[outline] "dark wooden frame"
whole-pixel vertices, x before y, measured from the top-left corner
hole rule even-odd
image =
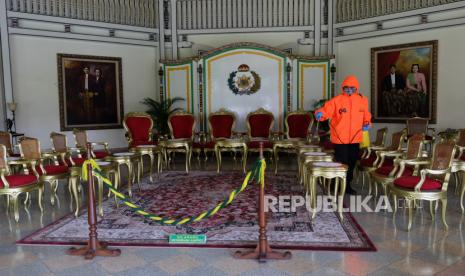
[[[388,117],[381,118],[378,116],[377,105],[377,101],[379,93],[378,88],[379,80],[376,79],[377,74],[376,70],[377,66],[376,54],[381,51],[392,50],[401,50],[405,48],[432,46],[432,56],[430,72],[431,72],[430,79],[431,80],[429,88],[431,99],[430,119],[428,123],[435,124],[437,119],[437,74],[438,52],[438,40],[433,40],[431,41],[427,41],[385,46],[381,47],[371,48],[371,110],[373,114],[374,122],[391,123],[400,123],[405,124],[407,117],[395,118],[386,118]]]
[[[89,55],[82,55],[68,54],[58,53],[57,56],[58,80],[58,86],[60,118],[60,127],[61,131],[67,131],[72,130],[76,128],[89,130],[102,129],[112,129],[123,128],[124,107],[123,98],[122,59],[119,57],[93,56]],[[63,81],[65,77],[63,73],[63,59],[67,58],[78,59],[82,59],[89,63],[89,60],[95,60],[95,62],[110,61],[117,63],[116,67],[118,71],[116,74],[117,82],[116,91],[119,102],[119,111],[117,115],[119,121],[115,124],[103,124],[88,125],[90,124],[74,125],[68,126],[65,121],[65,101],[64,93],[66,93]]]

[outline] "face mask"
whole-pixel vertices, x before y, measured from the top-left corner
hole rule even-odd
[[[357,88],[355,87],[349,87],[345,86],[344,88],[343,86],[343,91],[349,95],[350,95],[356,92],[357,90]]]

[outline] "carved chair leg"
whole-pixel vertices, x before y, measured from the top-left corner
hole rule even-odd
[[[18,198],[19,194],[12,194],[11,197],[13,206],[14,214],[15,221],[18,222],[19,220],[19,213]]]
[[[56,180],[51,180],[49,181],[51,194],[50,199],[51,205],[54,206],[55,204],[55,200],[57,188],[58,184],[57,185],[57,180],[55,179]]]
[[[44,209],[43,206],[43,199],[44,187],[43,183],[41,183],[39,184],[38,195],[38,202],[39,208],[41,212],[42,214]]]
[[[408,223],[407,230],[410,231],[412,225],[413,215],[413,211],[412,200],[409,199],[405,202],[407,202],[408,214]]]
[[[71,177],[70,180],[70,184],[73,195],[73,196],[75,203],[75,217],[77,217],[79,213],[80,205],[80,198],[78,190],[78,179],[74,177]]]
[[[393,220],[395,220],[395,217],[397,212],[398,206],[397,195],[394,193],[392,193],[394,207],[393,214]]]
[[[465,211],[464,205],[463,201],[465,192],[465,173],[458,177],[461,178],[461,189],[460,200],[461,210],[463,214]]]
[[[441,198],[442,212],[442,221],[446,230],[448,230],[448,225],[446,221],[446,212],[447,202],[447,198],[443,198],[442,200]]]
[[[434,206],[433,206],[435,202],[436,201],[430,201],[429,204],[430,213],[431,217],[431,219],[433,222],[435,218],[434,213],[435,213],[434,210]]]
[[[150,182],[153,183],[153,172],[154,160],[155,158],[153,152],[150,155],[149,153],[150,163],[150,167],[149,171],[150,177]],[[143,173],[143,170],[142,171]]]

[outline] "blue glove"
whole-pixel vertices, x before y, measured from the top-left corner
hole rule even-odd
[[[367,131],[371,128],[370,124],[366,124],[364,125],[363,125],[362,129],[363,131]]]
[[[323,113],[321,112],[317,112],[315,116],[316,120],[319,121],[320,121],[323,115]]]

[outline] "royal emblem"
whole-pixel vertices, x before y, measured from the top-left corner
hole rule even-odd
[[[250,71],[249,66],[245,64],[241,64],[238,68],[238,70],[231,73],[228,80],[228,86],[234,94],[239,95],[250,95],[255,93],[259,90],[261,85],[261,81],[259,75],[254,71]]]

